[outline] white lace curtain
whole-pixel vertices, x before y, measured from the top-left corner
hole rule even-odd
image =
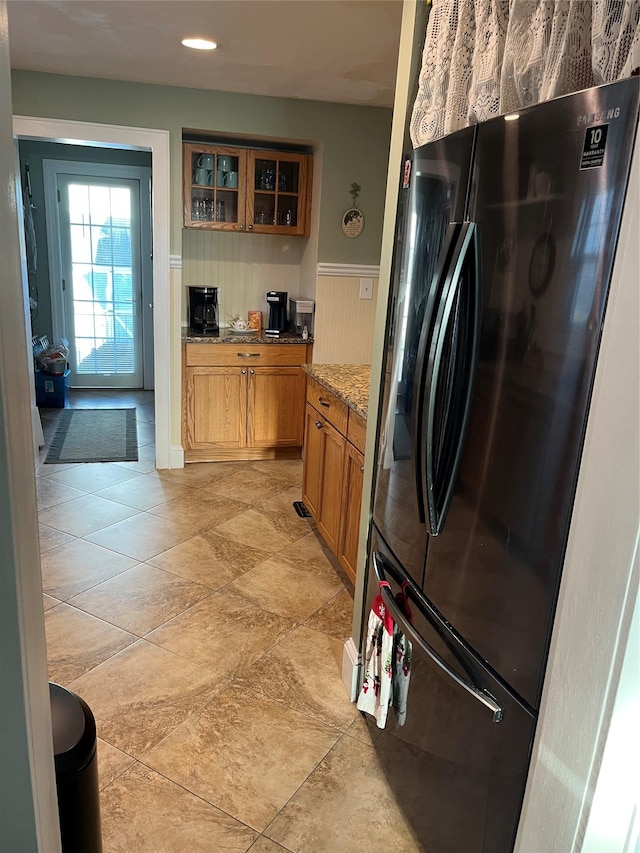
[[[414,104],[410,128],[413,144],[417,147],[466,126],[555,97],[629,76],[640,67],[640,0],[433,0],[428,22],[417,96]]]

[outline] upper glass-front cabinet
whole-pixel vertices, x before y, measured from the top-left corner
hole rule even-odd
[[[311,155],[184,143],[184,227],[214,230],[229,230],[297,236],[308,236],[310,215],[312,160]]]
[[[188,227],[227,230],[243,230],[245,223],[246,189],[246,167],[247,151],[235,148],[225,148],[185,143],[183,155],[184,161],[184,225]]]

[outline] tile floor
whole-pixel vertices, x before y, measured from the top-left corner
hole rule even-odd
[[[342,647],[351,630],[354,591],[308,520],[298,518],[291,504],[302,496],[300,461],[193,464],[182,470],[155,471],[153,392],[70,392],[70,406],[137,406],[139,448],[137,463],[70,465],[45,464],[46,445],[37,464],[42,573],[50,677],[84,697],[95,714],[99,738],[99,776],[105,853],[182,853],[186,851],[319,852],[419,850],[378,765],[369,728],[347,698],[341,679]],[[51,441],[61,409],[42,409],[45,440]]]

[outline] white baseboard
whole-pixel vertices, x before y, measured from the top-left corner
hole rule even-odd
[[[343,649],[342,674],[342,678],[351,702],[355,702],[357,697],[359,671],[361,664],[359,653],[351,637],[345,643]]]
[[[184,468],[184,451],[182,446],[175,446],[175,445],[170,448],[170,469],[179,468]]]

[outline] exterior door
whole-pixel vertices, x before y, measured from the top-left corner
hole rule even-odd
[[[149,167],[117,165],[95,162],[55,160],[44,159],[43,163],[49,263],[53,339],[67,338],[71,349],[71,387],[112,387],[153,389],[154,385],[154,339],[152,247],[151,234],[151,171]]]
[[[140,224],[139,219],[139,187],[137,181],[84,177],[60,174],[58,180],[60,239],[65,324],[70,347],[70,362],[73,386],[140,388],[143,384],[141,308],[142,300]]]

